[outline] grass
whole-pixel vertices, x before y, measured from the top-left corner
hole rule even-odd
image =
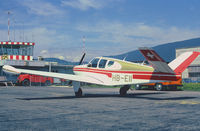
[[[183,83],[183,85],[182,90],[193,91],[200,91],[200,83]]]

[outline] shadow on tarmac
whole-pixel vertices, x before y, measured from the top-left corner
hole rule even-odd
[[[118,94],[85,94],[81,97],[69,96],[51,97],[46,97],[30,98],[17,98],[15,99],[22,100],[51,100],[68,99],[72,99],[89,98],[109,98],[113,97],[124,98],[133,98],[138,99],[155,100],[177,100],[194,99],[198,97],[148,97],[144,95],[154,95],[165,94],[167,93],[163,93],[159,92],[160,93],[142,93],[132,94],[128,94],[125,96],[121,96]]]

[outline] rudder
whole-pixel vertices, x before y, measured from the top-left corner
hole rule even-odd
[[[200,52],[186,52],[182,54],[174,60],[168,64],[171,69],[175,71],[174,72],[177,74],[181,74],[194,60],[200,55]]]

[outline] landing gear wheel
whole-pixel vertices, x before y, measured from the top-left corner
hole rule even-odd
[[[130,88],[130,86],[126,85],[122,87],[121,87],[119,92],[120,94],[120,96],[124,96],[128,93],[127,92]]]
[[[77,97],[81,97],[82,95],[82,90],[83,89],[79,88],[78,92],[75,92],[75,96]]]
[[[137,84],[135,86],[136,91],[137,90],[141,90],[141,85]]]
[[[157,91],[161,91],[165,89],[164,88],[162,84],[161,83],[157,83],[159,84],[156,84],[156,89]]]

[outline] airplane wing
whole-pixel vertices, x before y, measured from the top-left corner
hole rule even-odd
[[[174,72],[162,58],[156,53],[153,49],[145,47],[141,47],[143,48],[139,48],[140,51],[147,60],[153,67],[156,71],[161,72],[170,73],[174,74]]]
[[[82,76],[70,74],[57,73],[51,72],[39,71],[31,70],[23,69],[15,68],[11,66],[7,65],[4,65],[3,67],[3,71],[8,73],[15,74],[19,74],[24,73],[37,75],[49,77],[59,78],[73,81],[83,82],[95,84],[101,84],[102,86],[103,82],[99,80],[92,77],[86,76]]]

